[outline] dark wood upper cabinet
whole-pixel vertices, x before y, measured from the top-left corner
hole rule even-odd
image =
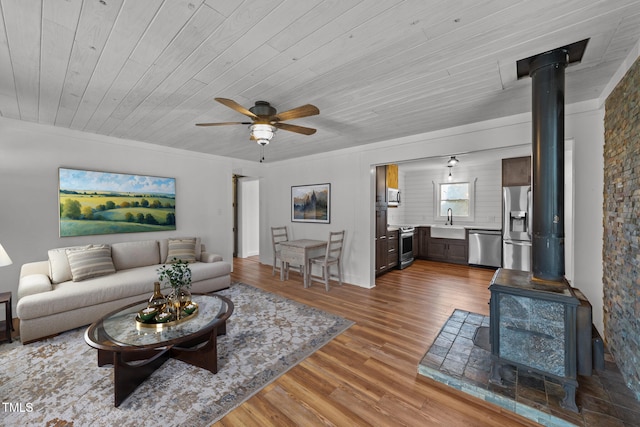
[[[502,187],[515,186],[522,186],[531,185],[531,156],[527,156],[523,157],[502,159]]]
[[[376,207],[380,207],[382,206],[387,207],[387,173],[386,166],[376,166],[376,186],[375,199]]]

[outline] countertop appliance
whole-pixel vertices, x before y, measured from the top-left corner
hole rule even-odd
[[[401,201],[400,196],[400,190],[395,188],[388,188],[388,196],[387,205],[393,207],[398,207]]]
[[[514,186],[510,187],[503,187],[503,261],[502,266],[507,269],[526,271],[531,271],[531,224],[532,226],[531,186]]]
[[[469,238],[468,263],[472,265],[492,267],[502,267],[502,234],[501,230],[474,229],[470,229],[468,233]]]
[[[403,269],[409,266],[413,263],[414,259],[413,248],[413,243],[414,227],[410,226],[399,227],[399,259],[398,268]]]

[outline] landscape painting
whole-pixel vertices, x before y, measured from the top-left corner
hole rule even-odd
[[[330,223],[330,183],[323,184],[292,186],[291,191],[292,222],[299,222]]]
[[[149,176],[59,168],[59,203],[60,237],[91,235],[176,230],[175,206],[175,178],[168,178]]]

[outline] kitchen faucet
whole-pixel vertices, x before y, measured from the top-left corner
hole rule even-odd
[[[445,225],[453,225],[453,219],[452,208],[448,208],[447,213],[447,223],[446,221]]]

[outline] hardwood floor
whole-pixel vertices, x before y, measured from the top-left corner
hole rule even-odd
[[[375,288],[368,289],[346,284],[341,287],[334,281],[329,293],[325,292],[324,285],[315,282],[309,290],[302,287],[302,278],[293,272],[288,281],[281,282],[278,275],[272,276],[271,266],[259,265],[257,258],[235,260],[232,280],[239,281],[342,316],[356,322],[353,326],[223,418],[215,426],[318,425],[355,426],[531,426],[538,425],[522,417],[447,387],[417,374],[417,365],[452,312],[456,308],[488,315],[489,283],[494,271],[419,260],[406,270],[396,270],[379,277]]]

